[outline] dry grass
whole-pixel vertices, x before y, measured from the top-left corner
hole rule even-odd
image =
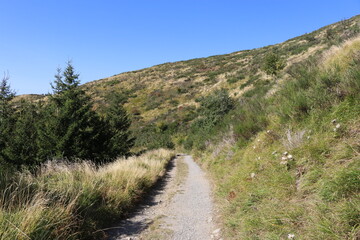
[[[323,67],[327,70],[329,70],[335,67],[336,67],[336,70],[341,72],[342,73],[347,70],[348,67],[353,63],[353,59],[358,57],[360,55],[359,50],[360,52],[360,38],[359,36],[357,37],[349,40],[340,46],[334,46],[330,49],[324,54],[324,62]]]
[[[99,229],[105,226],[128,211],[141,197],[143,193],[165,174],[165,168],[173,153],[167,150],[155,150],[140,156],[127,159],[121,159],[99,168],[90,162],[82,161],[76,163],[53,161],[44,164],[36,175],[28,173],[19,173],[7,187],[1,190],[0,209],[0,239],[58,239],[101,238],[105,236]]]
[[[295,131],[295,132],[288,129],[286,132],[286,137],[284,137],[283,141],[282,141],[285,148],[285,149],[290,150],[294,149],[295,148],[300,147],[303,142],[305,133],[306,133],[306,130]]]

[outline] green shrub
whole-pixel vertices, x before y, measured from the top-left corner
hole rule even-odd
[[[246,141],[250,139],[258,132],[262,130],[267,126],[268,122],[267,116],[266,105],[262,101],[255,99],[251,99],[247,100],[244,100],[236,109],[234,118],[237,120],[234,124],[234,133],[237,138]]]
[[[265,59],[263,64],[263,68],[266,73],[270,75],[276,75],[285,67],[285,63],[283,59],[277,54],[273,52],[266,54]]]
[[[227,113],[234,107],[234,103],[233,100],[225,89],[220,89],[222,90],[217,90],[213,93],[205,97],[200,98],[200,102],[199,115],[206,119],[205,122],[212,122],[208,124],[215,124]]]
[[[150,125],[140,129],[135,133],[137,137],[135,141],[135,147],[138,148],[152,149],[163,148],[173,149],[175,146],[172,140],[173,128],[175,127],[169,128],[163,128],[152,125]]]

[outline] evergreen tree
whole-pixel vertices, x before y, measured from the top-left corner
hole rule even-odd
[[[131,148],[134,144],[134,138],[131,137],[131,133],[129,129],[131,124],[131,121],[126,111],[123,106],[125,99],[121,94],[117,93],[113,93],[108,96],[109,106],[106,112],[106,121],[108,122],[110,129],[110,137],[109,148],[110,158],[114,158],[120,156],[124,156],[128,154]]]
[[[39,158],[44,159],[53,157],[60,158],[73,158],[92,159],[99,158],[106,149],[107,144],[101,131],[104,127],[102,122],[97,115],[92,109],[89,98],[84,91],[79,88],[80,81],[78,79],[79,75],[75,73],[73,66],[68,61],[66,69],[62,72],[60,68],[55,76],[55,80],[52,86],[54,93],[50,98],[49,102],[42,114],[43,119],[42,124],[39,128],[39,136],[38,140],[39,152]]]
[[[13,120],[12,117],[13,111],[10,105],[10,101],[12,100],[15,95],[15,91],[11,90],[10,86],[8,82],[9,78],[8,76],[4,76],[0,83],[0,161],[8,161],[8,159],[5,153],[5,150],[12,131],[13,124]]]
[[[16,112],[13,117],[14,121],[12,130],[11,137],[7,139],[7,146],[4,151],[7,158],[10,163],[17,166],[26,165],[26,166],[38,164],[37,159],[37,147],[36,143],[37,135],[37,130],[36,126],[39,119],[38,118],[37,106],[34,105],[34,104],[23,101],[20,102]]]

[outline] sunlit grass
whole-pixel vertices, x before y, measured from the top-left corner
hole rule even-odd
[[[303,68],[298,68],[296,73],[286,82],[280,90],[271,97],[262,99],[266,104],[262,104],[263,108],[254,104],[248,109],[244,108],[246,101],[242,101],[242,112],[236,109],[229,113],[235,120],[227,121],[234,126],[208,141],[206,151],[197,152],[197,158],[210,172],[216,183],[216,197],[221,209],[225,239],[285,239],[292,236],[296,239],[358,239],[360,235],[360,211],[359,207],[360,181],[360,157],[359,136],[360,102],[359,93],[360,75],[355,74],[360,64],[358,53],[360,49],[359,39],[354,39],[338,49],[327,54],[325,59],[320,59],[317,65],[307,65]],[[252,123],[264,117],[267,124],[262,125],[256,124],[258,128],[254,129]],[[261,108],[263,112],[256,111]]]
[[[101,238],[105,236],[103,232],[98,230],[104,227],[108,227],[110,223],[131,209],[142,196],[144,192],[148,189],[161,177],[165,174],[165,167],[173,155],[172,151],[164,150],[154,150],[138,157],[131,157],[127,159],[119,159],[112,163],[99,167],[87,161],[81,161],[74,163],[63,161],[50,161],[43,165],[37,174],[23,173],[18,173],[16,177],[12,178],[13,183],[8,183],[6,188],[0,190],[0,239],[56,239]]]

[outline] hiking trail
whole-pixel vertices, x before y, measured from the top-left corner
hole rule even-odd
[[[111,236],[109,240],[144,240],[148,239],[177,240],[181,240],[194,239],[199,240],[220,239],[220,229],[216,229],[213,219],[213,204],[210,186],[205,174],[189,155],[180,155],[169,163],[167,174],[163,178],[144,201],[129,218],[122,221],[107,233]]]

